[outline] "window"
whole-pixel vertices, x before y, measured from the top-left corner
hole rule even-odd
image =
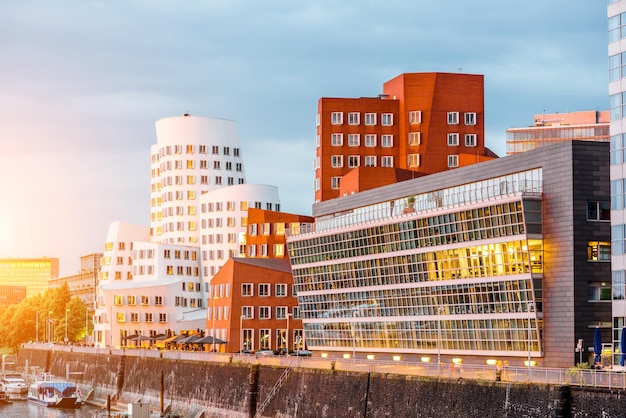
[[[376,139],[376,135],[374,134],[366,134],[365,137],[365,146],[368,147],[375,147],[377,142]]]
[[[588,282],[588,301],[612,301],[611,290],[611,282]]]
[[[475,134],[465,134],[465,146],[468,147],[475,147],[477,144],[477,135]]]
[[[366,113],[365,116],[365,125],[369,126],[373,126],[377,124],[377,114],[375,113]]]
[[[393,135],[382,135],[381,138],[381,146],[384,147],[393,147]]]
[[[610,261],[611,248],[609,242],[605,242],[589,241],[587,247],[587,251],[588,261]]]
[[[125,313],[123,312],[117,312],[117,322],[120,323],[124,323],[126,321],[125,318]]]
[[[153,314],[151,313],[145,313],[145,322],[153,322]]]
[[[349,134],[348,137],[348,146],[352,147],[356,147],[360,146],[360,135],[358,134]]]
[[[348,157],[348,167],[350,168],[354,168],[359,166],[360,160],[360,156],[356,155],[354,155]]]
[[[150,297],[146,295],[142,295],[144,296],[141,296],[141,305],[149,305],[150,303]]]
[[[340,181],[341,177],[332,177],[331,180],[331,188],[334,189],[339,189],[340,187]]]
[[[130,321],[133,322],[139,322],[139,314],[137,313],[131,313],[130,316]]]
[[[230,148],[228,147],[223,147],[223,154],[226,155],[230,155]]]
[[[408,157],[408,167],[419,167],[420,165],[420,154],[409,154]]]
[[[259,256],[263,257],[267,257],[268,255],[268,245],[266,244],[262,244],[258,247],[260,247],[260,251]]]
[[[376,156],[366,156],[365,159],[365,166],[368,167],[376,167]]]
[[[271,319],[271,311],[269,306],[260,306],[259,309],[259,319]]]
[[[287,311],[287,307],[283,306],[277,306],[276,309],[276,319],[286,319]]]
[[[342,146],[343,144],[343,134],[339,133],[336,133],[331,135],[331,145],[334,146]]]
[[[476,125],[476,113],[473,112],[469,112],[464,114],[465,118],[465,125]]]
[[[339,125],[343,124],[343,112],[332,112],[331,115],[331,123],[334,125]]]
[[[384,156],[382,157],[381,158],[381,167],[393,167],[393,156]]]
[[[249,245],[248,248],[248,256],[251,257],[256,257],[256,245]]]
[[[458,167],[458,155],[448,155],[448,166],[449,168],[453,168]]]
[[[159,313],[159,322],[162,323],[166,323],[167,321],[167,313]]]
[[[447,115],[447,120],[448,124],[455,124],[453,125],[459,124],[459,112],[448,112]]]
[[[164,305],[163,304],[163,297],[161,296],[155,296],[155,305],[160,306]]]
[[[120,306],[123,305],[123,296],[121,295],[115,295],[114,298],[114,303],[116,306]]]
[[[617,15],[613,16],[608,19],[608,35],[610,43],[617,41],[621,38],[626,37],[626,30],[624,30],[623,26],[626,25],[626,13],[622,13]],[[610,0],[608,4],[616,2],[614,0]]]
[[[286,235],[285,234],[285,223],[283,222],[278,222],[280,223],[276,223],[274,228],[275,230],[275,235],[280,236]]]
[[[259,289],[259,296],[263,297],[267,297],[270,296],[270,285],[266,283],[263,283],[258,285]]]
[[[447,140],[448,146],[458,146],[459,144],[459,134],[457,133],[448,133],[447,136]]]
[[[351,125],[359,125],[360,123],[360,113],[356,112],[352,112],[348,113],[348,124]]]
[[[127,301],[128,305],[136,305],[136,297],[133,295],[128,295],[127,297]]]
[[[341,155],[335,155],[331,156],[331,166],[334,168],[338,168],[343,167],[343,156]]]
[[[385,113],[381,115],[381,122],[382,126],[392,126],[393,124],[393,114],[389,113]]]
[[[253,306],[242,306],[242,317],[245,319],[253,319],[254,317],[254,311]]]
[[[609,81],[615,81],[620,79],[626,77],[626,52],[625,52],[615,55],[609,57]]]
[[[287,285],[285,284],[276,284],[276,297],[286,297],[287,295]]]
[[[409,135],[409,145],[412,146],[416,146],[421,144],[421,132],[410,132]]]
[[[592,221],[610,221],[610,201],[591,201],[587,203],[587,220]]]
[[[221,162],[219,161],[214,161],[213,168],[216,170],[220,170],[221,166]]]
[[[412,124],[420,124],[422,120],[421,121],[422,116],[421,111],[410,111],[409,114],[409,123]]]
[[[219,147],[217,146],[212,146],[212,154],[217,155],[219,154]]]

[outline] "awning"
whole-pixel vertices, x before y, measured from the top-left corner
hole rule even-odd
[[[133,335],[128,335],[122,338],[122,340],[135,340],[138,336],[138,334],[131,334]]]
[[[152,337],[150,338],[155,341],[165,340],[167,339],[167,335],[165,334],[159,334]]]
[[[177,343],[182,344],[189,344],[194,343],[201,338],[198,334],[194,334],[190,336],[188,336],[178,341],[177,342]]]
[[[224,344],[227,342],[225,341],[217,338],[216,337],[215,340],[213,336],[206,336],[194,342],[194,343],[199,344],[214,344],[212,343],[219,344]]]

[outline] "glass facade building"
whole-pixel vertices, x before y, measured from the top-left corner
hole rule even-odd
[[[543,152],[537,151],[463,168],[462,172],[436,174],[314,205],[315,222],[290,231],[288,247],[307,345],[313,350],[347,356],[372,355],[384,358],[398,355],[416,360],[496,358],[520,365],[532,357],[532,362],[548,365],[546,351],[554,344],[544,328],[545,307],[552,315],[560,309],[554,301],[546,300],[546,264],[552,269],[547,278],[550,293],[558,281],[567,280],[573,288],[575,279],[573,270],[557,278],[552,276],[574,255],[553,253],[559,247],[552,242],[556,215],[554,203],[565,199],[573,209],[572,169],[570,165],[570,187],[554,187],[555,172],[541,163]],[[546,148],[552,157],[572,151],[572,144]],[[576,331],[570,324],[572,334],[569,351],[573,352]],[[588,245],[581,242],[580,254],[585,257]],[[565,216],[569,231],[574,233],[572,220]],[[583,203],[581,216],[585,218],[587,209]],[[579,286],[586,299],[587,287]],[[574,141],[574,149],[583,143]],[[546,194],[546,170],[549,176]]]

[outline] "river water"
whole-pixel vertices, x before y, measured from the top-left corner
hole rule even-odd
[[[0,405],[0,418],[84,418],[105,417],[106,413],[103,415],[98,415],[99,408],[86,405],[76,409],[62,409],[48,408],[30,403],[26,401],[14,401],[12,404]]]

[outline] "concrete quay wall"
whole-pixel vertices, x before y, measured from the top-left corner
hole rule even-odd
[[[488,381],[438,379],[390,374],[362,373],[300,368],[290,370],[263,413],[264,417],[332,418],[389,417],[553,417],[626,417],[626,395],[625,391],[560,386],[517,384]],[[151,410],[159,412],[162,392],[164,406],[172,404],[172,411],[186,417],[196,416],[203,411],[205,417],[252,417],[284,373],[284,368],[248,363],[220,363],[115,355],[104,349],[96,354],[21,348],[16,365],[19,371],[26,365],[64,377],[69,369],[71,380],[77,382],[85,394],[93,387],[93,398],[105,401],[109,395],[113,402],[123,405],[141,400],[150,403]]]

